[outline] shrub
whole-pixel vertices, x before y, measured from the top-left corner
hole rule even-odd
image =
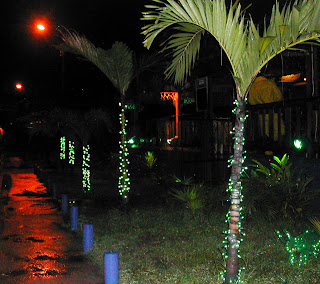
[[[194,214],[197,210],[198,211],[204,207],[205,200],[204,185],[203,183],[194,183],[191,178],[185,178],[182,180],[174,176],[176,183],[180,183],[180,187],[176,188],[173,188],[170,193],[175,199],[183,203],[184,207],[190,209]]]
[[[243,177],[243,191],[244,199],[243,203],[245,216],[258,212],[266,217],[270,220],[277,218],[285,218],[292,219],[301,217],[305,214],[305,210],[308,204],[317,197],[320,193],[308,190],[308,186],[313,178],[304,176],[297,174],[295,170],[292,169],[292,163],[289,163],[289,157],[286,153],[281,159],[275,156],[268,166],[265,166],[257,160],[252,160],[254,164],[250,166],[253,167],[250,172],[246,171]]]

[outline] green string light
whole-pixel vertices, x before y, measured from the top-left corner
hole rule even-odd
[[[226,190],[230,195],[229,200],[231,204],[229,211],[227,212],[225,221],[229,228],[228,230],[224,231],[225,237],[223,243],[225,249],[223,253],[226,263],[229,257],[236,255],[231,255],[227,248],[232,247],[237,251],[237,257],[241,259],[240,249],[240,244],[243,240],[242,236],[245,236],[242,226],[242,220],[243,218],[241,213],[242,211],[241,203],[243,199],[241,179],[237,179],[242,175],[246,168],[243,165],[245,158],[245,151],[243,151],[243,147],[245,143],[244,132],[244,123],[247,117],[247,115],[241,113],[240,103],[245,104],[245,102],[234,101],[234,103],[236,106],[233,112],[236,116],[238,122],[231,132],[234,136],[233,138],[234,142],[234,152],[242,152],[244,156],[236,157],[240,160],[235,159],[235,155],[231,155],[228,161],[228,166],[233,168],[232,172],[230,176],[228,186]],[[245,267],[240,267],[238,271],[237,279],[237,283],[243,283],[241,280],[241,274],[244,268]],[[238,229],[238,233],[237,235],[231,230],[230,226],[231,224],[235,225]],[[226,282],[226,270],[220,274]],[[233,170],[237,167],[241,171],[239,172]]]
[[[73,141],[69,141],[68,143],[69,155],[69,164],[74,165],[75,163],[75,145]]]
[[[303,148],[303,144],[302,140],[298,139],[295,139],[294,142],[293,142],[296,149],[301,150]]]
[[[127,200],[129,196],[130,186],[130,174],[128,169],[129,163],[128,157],[129,153],[127,143],[128,145],[128,141],[126,139],[127,135],[126,130],[127,122],[128,122],[125,118],[125,108],[121,107],[121,103],[118,104],[121,108],[121,112],[119,116],[119,118],[121,129],[119,133],[121,137],[121,138],[119,142],[120,149],[119,150],[119,171],[120,173],[118,183],[118,190],[120,195],[123,199]]]
[[[289,254],[289,261],[291,265],[295,264],[299,267],[307,265],[310,255],[312,255],[317,258],[320,253],[320,236],[314,232],[309,230],[306,231],[302,234],[298,236],[294,237],[286,230],[284,230],[284,234],[279,231],[276,231],[278,237],[285,245],[285,247]]]
[[[83,145],[83,152],[82,169],[82,173],[83,177],[82,181],[83,191],[87,193],[88,192],[91,190],[91,182],[90,159],[90,155],[89,151],[90,149],[89,145],[85,145],[84,147]]]
[[[66,158],[66,138],[67,137],[63,136],[60,139],[60,159],[63,160]]]

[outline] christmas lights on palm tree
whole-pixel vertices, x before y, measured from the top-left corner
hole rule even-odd
[[[66,30],[60,32],[64,45],[60,47],[74,53],[79,54],[86,58],[99,68],[118,90],[120,95],[120,100],[119,105],[121,109],[119,116],[121,130],[120,131],[120,146],[119,157],[120,163],[119,167],[120,173],[118,185],[119,193],[121,196],[124,203],[128,202],[130,187],[130,175],[128,169],[129,162],[128,157],[127,138],[126,127],[127,121],[125,115],[125,94],[133,78],[134,73],[133,62],[133,55],[131,50],[122,42],[115,42],[110,49],[106,50],[96,47],[86,38],[74,32]]]
[[[176,84],[182,84],[188,77],[195,62],[200,49],[200,43],[202,36],[206,33],[213,36],[217,41],[229,60],[236,88],[234,140],[234,153],[230,160],[231,166],[231,173],[228,190],[230,194],[230,208],[227,218],[229,227],[226,239],[226,252],[227,267],[224,276],[225,283],[240,283],[239,250],[241,238],[241,202],[242,198],[241,189],[241,175],[243,171],[244,153],[244,145],[245,139],[244,134],[246,115],[245,107],[249,89],[253,81],[261,69],[273,58],[285,50],[293,47],[298,44],[314,41],[319,41],[320,31],[320,0],[297,0],[281,9],[277,1],[272,10],[269,24],[265,26],[261,34],[251,18],[246,20],[238,2],[228,8],[224,0],[153,0],[153,5],[146,5],[148,11],[143,13],[143,20],[153,21],[142,29],[145,36],[144,44],[148,49],[161,32],[169,29],[173,31],[165,43],[163,51],[172,51],[173,57],[171,65],[166,70],[167,77],[173,77]]]
[[[101,130],[101,126],[103,125],[107,126],[107,129],[110,130],[110,125],[109,116],[105,112],[100,109],[92,109],[85,113],[73,110],[63,110],[63,121],[60,121],[60,124],[63,124],[65,129],[67,129],[69,134],[73,134],[75,138],[79,141],[82,148],[82,157],[81,161],[82,173],[82,182],[83,192],[86,194],[90,193],[91,189],[91,162],[90,147],[89,142],[91,138],[95,133],[99,133]],[[75,164],[75,142],[70,140],[69,143],[69,164]]]

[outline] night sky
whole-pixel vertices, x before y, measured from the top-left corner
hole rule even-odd
[[[31,26],[35,18],[42,15],[48,18],[52,24],[52,31],[54,31],[54,27],[58,25],[73,29],[86,36],[91,41],[97,45],[106,49],[110,48],[112,43],[116,41],[124,41],[133,49],[143,49],[141,42],[143,38],[139,35],[141,23],[139,20],[144,0],[126,1],[114,1],[110,1],[92,0],[88,1],[60,0],[51,1],[47,0],[12,0],[7,6],[6,10],[2,18],[3,23],[2,25],[5,44],[4,70],[6,70],[5,77],[1,77],[2,89],[7,88],[18,80],[23,80],[28,81],[35,79],[30,76],[36,72],[44,77],[44,72],[49,72],[49,76],[59,68],[59,52],[51,46],[56,43],[56,39],[44,37],[44,38],[35,36],[31,31]]]
[[[51,22],[53,28],[58,25],[73,29],[84,35],[96,45],[106,49],[110,48],[112,43],[116,41],[123,41],[132,49],[138,52],[146,51],[142,44],[143,37],[140,35],[141,27],[144,23],[140,21],[141,13],[146,8],[142,7],[150,1],[146,0],[124,0],[120,1],[98,0],[85,1],[81,0],[10,0],[6,5],[1,18],[3,31],[4,53],[2,64],[5,74],[1,76],[1,93],[10,92],[16,81],[26,82],[27,88],[34,90],[35,81],[42,86],[41,93],[46,88],[52,90],[57,87],[59,74],[59,52],[51,46],[56,42],[54,38],[36,38],[31,31],[32,20],[38,16],[46,16]],[[69,74],[69,85],[74,85],[75,93],[87,87],[88,83],[85,78],[95,77],[98,83],[103,80],[103,76],[84,63],[80,63],[74,60],[74,56],[67,56],[66,61],[66,69]],[[248,12],[252,14],[255,21],[263,22],[263,15],[271,10],[272,5],[276,1],[248,0],[241,0],[240,2],[244,7],[250,2],[254,3]]]

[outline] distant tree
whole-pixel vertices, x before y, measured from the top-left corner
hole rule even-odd
[[[83,189],[86,194],[90,189],[90,175],[89,142],[90,138],[91,138],[98,133],[106,130],[110,132],[112,128],[109,115],[101,109],[91,109],[87,112],[83,112],[62,108],[55,108],[45,114],[43,114],[38,119],[42,123],[34,123],[32,128],[30,128],[30,138],[37,135],[41,134],[45,136],[52,137],[59,135],[67,137],[66,141],[71,141],[75,142],[77,140],[83,149],[82,161],[83,181]],[[24,120],[30,120],[30,116],[24,118]]]
[[[238,1],[228,8],[224,0],[153,0],[153,5],[146,5],[148,11],[143,13],[143,20],[153,21],[142,29],[145,36],[144,44],[148,49],[161,32],[171,28],[171,34],[165,43],[164,50],[171,50],[173,57],[172,62],[166,71],[167,77],[173,77],[176,84],[183,84],[190,73],[199,53],[201,38],[206,33],[212,35],[217,41],[225,53],[229,60],[236,88],[236,106],[234,112],[236,116],[234,131],[234,154],[231,160],[231,176],[229,182],[230,199],[231,203],[228,218],[229,229],[227,236],[227,269],[225,277],[225,283],[239,283],[239,257],[238,252],[241,239],[241,175],[243,171],[244,153],[244,133],[246,114],[245,107],[249,89],[253,81],[263,66],[278,54],[299,44],[314,40],[319,41],[320,31],[320,0],[295,0],[293,4],[287,4],[281,11],[277,1],[273,7],[269,25],[265,25],[261,37],[258,29],[251,18],[245,19]]]
[[[120,164],[119,168],[121,173],[119,177],[118,188],[124,204],[128,203],[130,187],[130,175],[128,169],[129,159],[128,161],[127,136],[126,127],[127,121],[125,115],[125,96],[129,86],[133,79],[134,74],[133,59],[132,51],[122,42],[115,42],[110,49],[106,50],[94,46],[88,39],[83,36],[81,36],[75,32],[71,32],[67,30],[60,31],[63,44],[58,48],[77,54],[79,54],[86,58],[99,68],[112,83],[119,92],[120,98],[120,103],[119,103],[121,110],[119,118],[121,127],[120,134],[120,143],[119,160]]]

